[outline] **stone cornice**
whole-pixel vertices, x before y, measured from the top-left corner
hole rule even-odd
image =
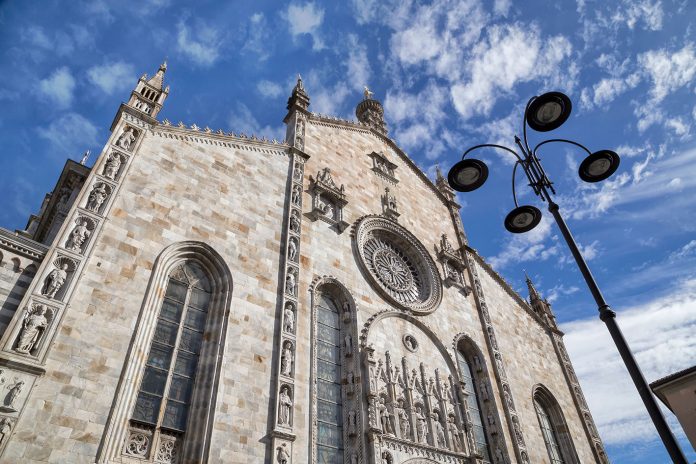
[[[153,134],[162,137],[172,138],[206,144],[242,149],[247,149],[251,148],[256,151],[260,151],[266,153],[288,153],[289,146],[284,142],[279,142],[275,140],[269,141],[264,138],[260,139],[253,135],[248,137],[243,134],[226,133],[221,130],[213,131],[210,129],[192,129],[185,126],[176,126],[160,124],[153,129]]]
[[[6,229],[0,227],[0,249],[7,249],[26,257],[38,261],[42,261],[48,249],[48,247],[38,242],[18,235]]]
[[[498,273],[478,254],[476,250],[467,245],[464,245],[463,249],[474,258],[481,268],[486,271],[488,275],[492,277],[518,304],[543,328],[548,331],[554,332],[564,336],[562,331],[548,326],[534,311],[526,300],[514,290],[510,284]]]

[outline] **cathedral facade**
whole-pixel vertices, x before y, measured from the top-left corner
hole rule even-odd
[[[260,463],[403,464],[608,463],[606,456],[549,305],[528,281],[529,301],[518,295],[468,244],[455,195],[440,174],[433,183],[389,137],[381,105],[368,91],[356,109],[357,122],[310,113],[310,97],[299,78],[288,102],[284,143],[157,119],[168,94],[163,64],[153,77],[143,76],[114,118],[110,136],[92,168],[69,160],[55,187],[23,231],[0,230],[0,463]]]

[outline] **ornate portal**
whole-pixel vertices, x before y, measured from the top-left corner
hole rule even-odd
[[[360,220],[356,227],[354,237],[360,263],[375,288],[388,300],[398,307],[420,313],[425,313],[434,310],[440,302],[442,291],[439,276],[435,265],[423,245],[408,231],[394,222],[380,216],[366,216]]]

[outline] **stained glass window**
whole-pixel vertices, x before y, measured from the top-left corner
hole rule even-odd
[[[483,463],[489,464],[492,462],[490,456],[490,450],[484,424],[484,418],[481,407],[481,404],[474,386],[476,385],[476,379],[471,368],[471,364],[464,354],[457,350],[457,358],[464,385],[464,389],[467,394],[466,399],[468,409],[473,427],[473,432],[478,451],[483,457]]]
[[[340,363],[340,336],[339,313],[337,306],[330,298],[322,295],[319,300],[317,307],[317,345],[316,350],[317,360],[317,462],[321,464],[331,464],[343,462],[343,446],[341,382]]]
[[[170,275],[149,351],[132,418],[134,422],[175,433],[185,433],[188,413],[206,323],[211,291],[209,282],[203,270],[194,262],[186,262],[175,269]]]

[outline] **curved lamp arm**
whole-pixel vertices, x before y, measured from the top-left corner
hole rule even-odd
[[[536,156],[537,150],[542,146],[549,143],[556,142],[566,143],[574,145],[582,149],[590,155],[593,153],[590,150],[580,143],[565,139],[551,139],[539,143],[534,149],[532,153]]]
[[[513,150],[507,147],[501,145],[493,144],[480,144],[482,145],[477,145],[470,148],[466,150],[462,156],[462,160],[469,153],[474,150],[477,149],[486,147],[497,148],[501,149],[513,154],[519,162],[522,162],[522,158]]]

